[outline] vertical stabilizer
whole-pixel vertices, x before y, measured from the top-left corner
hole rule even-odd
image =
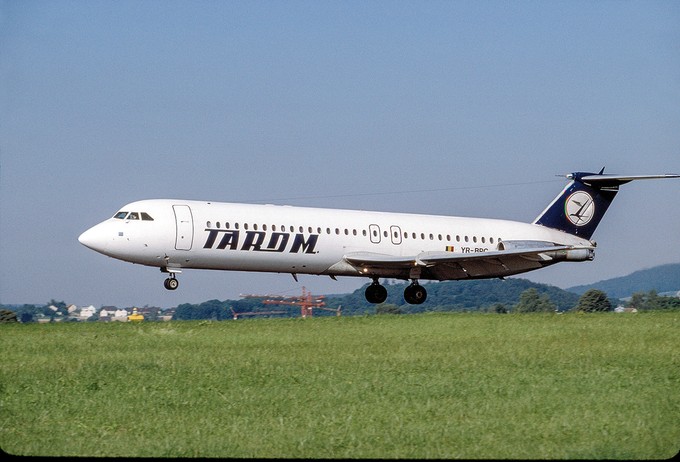
[[[589,173],[574,173],[569,176],[573,179],[565,188],[534,222],[534,223],[572,234],[586,239],[590,239],[609,206],[618,192],[618,184],[605,187],[597,187],[582,182],[582,177],[594,175]]]
[[[618,192],[619,186],[634,180],[672,178],[678,178],[680,175],[674,174],[652,175],[615,175],[603,174],[604,168],[597,174],[578,172],[566,176],[572,180],[566,187],[533,223],[552,228],[587,239],[590,239],[612,201]]]

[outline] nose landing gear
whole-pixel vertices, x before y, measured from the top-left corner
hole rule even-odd
[[[160,270],[164,273],[169,273],[169,277],[164,280],[164,287],[168,290],[175,290],[179,287],[179,282],[176,278],[176,274],[181,273],[180,269],[170,269],[166,267],[161,267]]]
[[[168,290],[175,290],[179,287],[179,282],[176,278],[174,274],[171,275],[171,276],[164,280],[164,287]]]

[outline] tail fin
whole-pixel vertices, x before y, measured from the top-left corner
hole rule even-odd
[[[675,174],[655,175],[636,175],[630,176],[603,174],[604,168],[597,174],[577,172],[566,176],[572,180],[533,223],[560,230],[586,239],[590,239],[612,201],[618,192],[619,186],[634,180],[668,178],[678,178],[680,175]]]

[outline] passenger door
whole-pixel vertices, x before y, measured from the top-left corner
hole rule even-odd
[[[193,220],[190,207],[186,205],[173,205],[176,222],[176,241],[175,248],[178,250],[191,250],[193,242]]]

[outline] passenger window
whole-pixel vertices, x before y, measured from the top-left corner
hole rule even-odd
[[[126,215],[127,217],[128,212],[121,211],[115,214],[114,218],[119,219],[125,219]]]
[[[147,221],[153,221],[153,219],[148,213],[144,212],[142,212],[141,215],[142,220]]]

